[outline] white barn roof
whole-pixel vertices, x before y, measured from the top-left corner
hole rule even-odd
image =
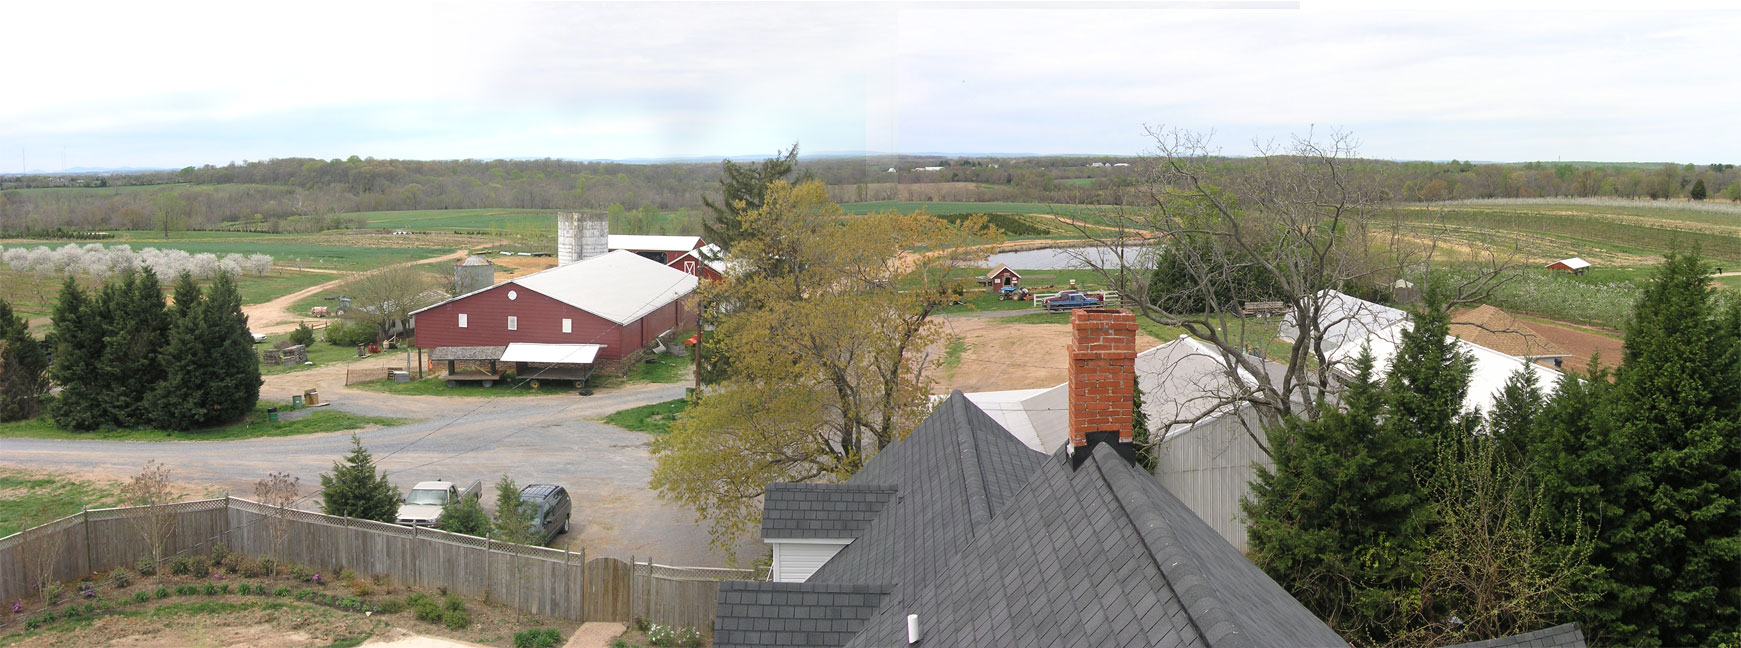
[[[634,235],[610,234],[608,238],[607,246],[611,250],[655,251],[682,252],[694,249],[700,245],[701,239],[697,236]]]
[[[559,266],[454,298],[414,311],[411,315],[488,290],[517,286],[541,294],[620,325],[633,323],[642,317],[692,293],[698,285],[697,277],[626,250],[621,250],[566,265]]]
[[[1377,304],[1332,290],[1321,291],[1320,340],[1326,350],[1332,352],[1352,343],[1356,344],[1376,333],[1408,319],[1406,311]],[[1297,338],[1298,330],[1293,312],[1285,314],[1277,334],[1280,339],[1291,342]]]
[[[1520,369],[1527,369],[1536,375],[1540,389],[1545,394],[1553,394],[1563,376],[1560,372],[1536,363],[1522,360],[1459,338],[1451,338],[1461,350],[1469,353],[1474,359],[1470,381],[1463,405],[1465,411],[1491,412],[1495,400],[1500,396],[1507,380]],[[1400,344],[1402,331],[1410,330],[1411,324],[1405,321],[1373,335],[1366,342],[1374,356],[1374,376],[1382,376],[1388,372],[1391,362]],[[1348,374],[1363,345],[1355,343],[1343,346],[1328,356],[1340,372]]]

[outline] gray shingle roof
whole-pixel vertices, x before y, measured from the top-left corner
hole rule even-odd
[[[888,591],[887,587],[856,585],[816,585],[805,583],[726,582],[721,583],[714,632],[714,646],[721,648],[744,646],[842,646],[862,629],[863,623],[881,604]]]
[[[934,646],[1346,646],[1345,642],[1240,554],[1147,473],[1123,459],[1110,447],[1096,447],[1080,468],[1071,469],[1062,451],[1050,457],[1028,450],[958,392],[945,401],[907,439],[883,451],[847,483],[897,486],[895,496],[850,544],[802,584],[783,584],[805,594],[853,585],[885,588],[888,594],[844,644],[811,642],[808,636],[731,635],[732,645],[905,646],[906,615],[918,613],[923,645]],[[791,614],[768,599],[749,604],[731,602],[735,586],[721,591],[719,628],[753,618]]]
[[[1448,648],[1585,648],[1587,644],[1579,623],[1573,622],[1536,631],[1512,636],[1445,647]]]
[[[880,512],[897,491],[894,487],[851,484],[772,483],[768,485],[764,501],[762,535],[765,540],[783,539],[856,538]]]

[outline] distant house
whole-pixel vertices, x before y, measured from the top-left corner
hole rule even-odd
[[[1501,310],[1489,305],[1484,305],[1454,316],[1449,329],[1452,335],[1480,346],[1529,362],[1546,363],[1558,369],[1570,354],[1517,319]]]
[[[694,316],[682,302],[697,286],[698,278],[628,251],[617,251],[528,275],[467,293],[414,312],[418,347],[437,350],[444,347],[501,348],[518,342],[551,345],[603,345],[594,356],[601,364],[613,362],[649,345],[664,332],[694,326]]]
[[[937,166],[926,166],[922,167],[916,167],[911,170],[916,172],[933,171],[940,171],[945,167]]]
[[[1577,257],[1574,257],[1554,262],[1545,267],[1551,270],[1565,270],[1575,274],[1583,274],[1592,264],[1587,261]]]
[[[627,250],[662,264],[667,264],[686,253],[701,247],[706,243],[698,236],[631,235],[609,234],[607,245],[609,251]]]

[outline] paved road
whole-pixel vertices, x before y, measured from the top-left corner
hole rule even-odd
[[[361,437],[392,481],[403,489],[424,479],[485,480],[487,502],[493,495],[487,487],[505,473],[520,483],[556,483],[567,487],[575,501],[574,530],[557,540],[592,556],[648,556],[663,564],[724,565],[724,557],[710,549],[705,528],[695,524],[689,510],[659,500],[646,486],[653,463],[648,452],[649,435],[605,425],[597,419],[620,409],[682,397],[684,385],[636,385],[583,397],[573,395],[478,399],[437,397],[392,397],[344,390],[322,391],[333,407],[365,415],[409,416],[424,419],[419,423],[364,432]],[[305,494],[318,488],[318,475],[349,450],[349,432],[317,435],[215,442],[137,442],[0,439],[0,463],[74,471],[120,479],[135,473],[146,460],[154,459],[173,466],[177,479],[251,498],[253,483],[272,471],[286,471],[302,480]],[[740,562],[752,560],[764,552],[761,543],[751,540],[738,548]],[[319,501],[310,499],[303,507],[313,509]]]

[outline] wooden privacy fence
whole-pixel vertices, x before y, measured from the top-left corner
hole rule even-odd
[[[480,598],[544,616],[583,621],[631,622],[636,616],[658,623],[710,628],[716,609],[718,580],[757,577],[754,570],[674,567],[607,558],[586,559],[586,553],[503,543],[484,538],[267,506],[229,497],[166,505],[176,519],[164,551],[166,557],[203,553],[220,542],[232,551],[335,571],[344,567],[361,574],[382,574],[407,585],[444,588],[464,596]],[[33,596],[36,576],[45,572],[50,581],[72,581],[94,572],[134,566],[151,551],[133,520],[152,513],[152,506],[88,510],[0,539],[0,600],[11,601]]]

